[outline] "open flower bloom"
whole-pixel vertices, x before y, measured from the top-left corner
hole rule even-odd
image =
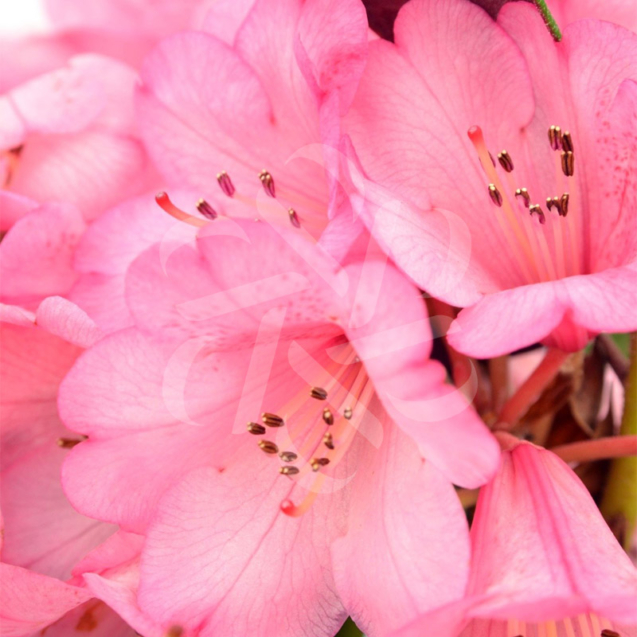
[[[402,637],[430,634],[424,627],[436,626],[435,634],[452,637],[494,636],[503,637],[527,636],[594,637],[632,636],[637,634],[637,571],[611,532],[586,488],[572,470],[553,453],[521,441],[504,452],[498,476],[481,490],[472,527],[472,567],[465,599],[417,620],[396,634]]]
[[[145,536],[136,593],[123,594],[121,584],[109,588],[107,579],[90,578],[92,588],[140,631],[151,619],[158,624],[157,635],[178,624],[190,635],[299,634],[332,635],[350,611],[372,635],[381,634],[462,593],[468,565],[465,519],[448,479],[471,486],[485,482],[495,469],[499,458],[498,446],[458,391],[446,386],[443,366],[428,359],[432,340],[425,308],[418,291],[391,265],[374,261],[344,269],[291,228],[277,228],[264,222],[217,220],[199,232],[196,248],[186,245],[163,257],[161,243],[144,252],[127,271],[126,298],[136,326],[107,336],[82,356],[61,386],[60,406],[65,424],[90,438],[73,449],[64,469],[65,492],[80,511]]]
[[[147,147],[169,186],[196,190],[208,200],[218,189],[214,176],[226,173],[231,179],[224,188],[253,206],[244,208],[246,215],[291,221],[318,239],[327,222],[328,214],[339,195],[336,158],[325,151],[331,144],[334,149],[340,140],[340,118],[349,108],[366,60],[368,31],[364,7],[358,0],[310,0],[259,0],[231,5],[220,20],[218,7],[212,10],[203,27],[204,32],[178,34],[164,39],[145,61],[141,73],[143,83],[138,95],[140,123]],[[273,198],[256,210],[253,203],[262,185]]]
[[[396,44],[380,41],[370,43],[369,62],[345,125],[365,175],[352,173],[360,192],[353,200],[373,233],[396,263],[429,294],[463,308],[449,341],[459,350],[478,357],[496,356],[539,341],[568,350],[580,349],[592,334],[607,331],[622,332],[637,329],[637,245],[635,167],[637,116],[637,36],[613,24],[591,20],[567,25],[562,41],[555,44],[533,6],[512,2],[502,8],[497,24],[469,0],[414,0],[402,8],[395,25]]]
[[[72,569],[89,552],[115,531],[114,526],[86,518],[74,510],[64,495],[60,479],[60,469],[69,449],[82,439],[61,425],[57,412],[57,392],[59,383],[82,350],[79,346],[25,320],[20,326],[9,320],[6,305],[0,330],[0,393],[2,461],[0,500],[3,518],[3,541],[0,569],[1,624],[3,637],[24,637],[46,628],[46,635],[65,637],[91,629],[91,634],[101,637],[132,637],[133,631],[86,588],[82,579],[72,578]],[[76,316],[75,327],[67,307],[62,309],[63,299],[44,301],[37,313],[43,325],[58,321],[57,333],[70,330],[86,345],[91,323],[84,316],[85,327],[80,326],[81,317]],[[29,312],[23,311],[14,315],[26,318]]]
[[[47,636],[68,637],[88,630],[99,637],[132,637],[132,630],[88,590],[81,578],[72,577],[72,570],[82,558],[116,530],[114,526],[86,518],[74,510],[62,492],[60,469],[69,449],[82,439],[61,425],[57,410],[57,394],[60,382],[84,348],[91,346],[100,336],[99,330],[83,311],[62,296],[68,293],[77,276],[72,267],[73,254],[86,225],[80,211],[71,204],[48,204],[40,206],[25,197],[0,192],[0,220],[3,237],[0,248],[0,442],[2,449],[0,504],[2,512],[2,559],[0,565],[1,630],[3,637],[21,637],[46,629]]]
[[[72,58],[67,66],[25,82],[0,97],[0,181],[4,189],[40,202],[63,201],[77,205],[86,219],[93,219],[102,211],[124,198],[149,187],[151,173],[146,154],[135,130],[133,104],[133,93],[136,75],[133,70],[118,62],[95,54]]]
[[[81,307],[97,324],[105,334],[135,324],[125,300],[125,283],[126,273],[130,265],[142,252],[156,243],[161,242],[164,255],[167,259],[175,245],[181,246],[195,239],[197,228],[159,212],[154,196],[146,194],[122,202],[104,213],[90,225],[82,237],[74,253],[73,266],[76,281],[68,293],[68,298]],[[200,198],[193,193],[171,192],[171,196],[176,203],[186,209],[192,208],[193,216],[203,222],[205,217],[199,216],[193,203]],[[219,214],[224,213],[223,202],[211,201]]]

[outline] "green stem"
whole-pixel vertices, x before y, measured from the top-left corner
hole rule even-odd
[[[609,474],[601,506],[602,513],[621,540],[626,549],[630,545],[637,522],[637,456],[617,458],[613,460]],[[637,435],[637,332],[631,335],[631,356],[629,372],[625,382],[625,397],[624,410],[620,432],[624,436]]]
[[[349,617],[343,626],[336,636],[337,637],[362,637],[363,634]]]
[[[545,1],[546,0],[533,0],[554,40],[557,42],[561,41],[562,35],[558,25],[555,19],[551,13]]]

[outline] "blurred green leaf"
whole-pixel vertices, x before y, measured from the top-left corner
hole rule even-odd
[[[623,333],[625,334],[614,334],[610,336],[618,346],[627,357],[630,353],[630,334]]]
[[[359,630],[353,621],[349,617],[335,637],[362,637],[363,633]]]
[[[626,548],[630,545],[637,522],[637,457],[632,456],[613,459],[601,507],[602,512],[614,533]],[[625,402],[620,435],[637,435],[637,333],[632,334],[631,360],[629,374],[625,384]]]

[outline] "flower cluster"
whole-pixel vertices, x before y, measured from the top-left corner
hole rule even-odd
[[[633,0],[555,0],[552,16],[543,3],[512,2],[489,12],[469,0],[410,0],[397,13],[391,42],[372,32],[361,0],[46,0],[51,32],[0,43],[0,223],[1,469],[0,637],[334,637],[349,616],[369,637],[629,637],[637,635],[637,571],[626,550],[634,544],[637,488],[637,347],[630,364],[607,334],[637,331],[637,14]]]

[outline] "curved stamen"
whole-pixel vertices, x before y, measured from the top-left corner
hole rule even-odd
[[[157,204],[166,212],[178,220],[187,223],[196,227],[205,227],[209,222],[190,215],[176,207],[165,192],[160,192],[155,197]]]

